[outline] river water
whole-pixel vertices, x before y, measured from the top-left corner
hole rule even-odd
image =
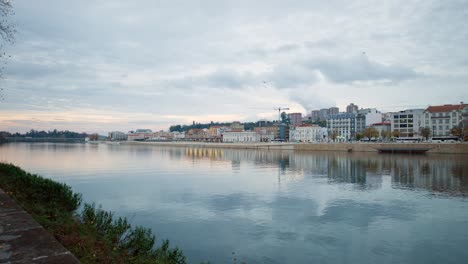
[[[468,155],[395,155],[348,153],[238,150],[98,144],[11,143],[0,146],[0,161],[13,163],[29,171],[71,185],[76,192],[82,193],[85,201],[97,203],[121,216],[127,216],[132,223],[152,228],[158,239],[168,238],[172,244],[181,247],[190,264],[205,261],[213,263],[373,263],[468,263]]]

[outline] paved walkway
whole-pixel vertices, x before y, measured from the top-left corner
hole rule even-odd
[[[47,263],[68,264],[81,263],[67,250],[49,233],[41,226],[28,214],[23,210],[7,195],[0,188],[0,263],[9,263],[13,264],[20,263]]]

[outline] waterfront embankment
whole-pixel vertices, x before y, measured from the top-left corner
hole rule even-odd
[[[207,148],[245,149],[281,150],[314,151],[324,151],[347,152],[376,152],[380,148],[393,148],[397,149],[420,148],[426,148],[431,149],[426,153],[439,154],[468,154],[468,143],[219,143],[197,142],[147,142],[127,141],[122,144],[139,145],[150,145],[159,146],[182,147]]]
[[[85,204],[81,206],[82,199],[81,194],[74,193],[68,185],[56,182],[24,171],[18,167],[10,164],[0,163],[0,263],[79,263],[77,259],[83,263],[148,263],[185,264],[185,257],[178,248],[170,249],[168,240],[164,240],[160,246],[156,246],[156,240],[150,228],[139,226],[132,227],[126,218],[117,217],[111,212],[105,211],[93,204]]]
[[[4,192],[0,188],[0,263],[56,263],[71,264],[80,263],[76,257],[67,250],[48,232]]]

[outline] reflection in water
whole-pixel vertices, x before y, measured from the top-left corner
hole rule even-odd
[[[242,162],[253,162],[257,165],[276,165],[283,174],[287,170],[296,172],[292,174],[310,175],[328,178],[330,183],[352,183],[356,188],[375,189],[381,188],[384,176],[390,176],[394,188],[421,189],[438,192],[445,192],[449,194],[468,194],[468,164],[464,161],[468,160],[468,155],[445,156],[437,155],[395,155],[359,153],[342,153],[278,151],[227,149],[193,148],[185,148],[185,157],[193,159],[208,159],[212,161],[230,161],[234,170],[239,170]],[[175,153],[170,151],[171,159],[175,154],[180,155],[180,151]]]
[[[68,183],[89,201],[93,201],[121,215],[130,217],[133,223],[153,228],[161,238],[167,238],[181,247],[191,263],[210,261],[214,263],[232,263],[232,251],[236,252],[238,262],[263,263],[461,263],[468,258],[468,253],[465,249],[468,235],[468,203],[465,197],[468,193],[468,155],[385,155],[374,153],[348,153],[247,150],[208,148],[159,147],[144,145],[28,144],[0,145],[0,160],[12,162],[30,171]]]

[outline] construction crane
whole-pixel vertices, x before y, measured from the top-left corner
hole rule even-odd
[[[279,116],[278,122],[281,123],[281,111],[284,110],[290,110],[290,108],[286,107],[277,107],[279,108],[274,108],[274,110],[278,110],[278,118]]]

